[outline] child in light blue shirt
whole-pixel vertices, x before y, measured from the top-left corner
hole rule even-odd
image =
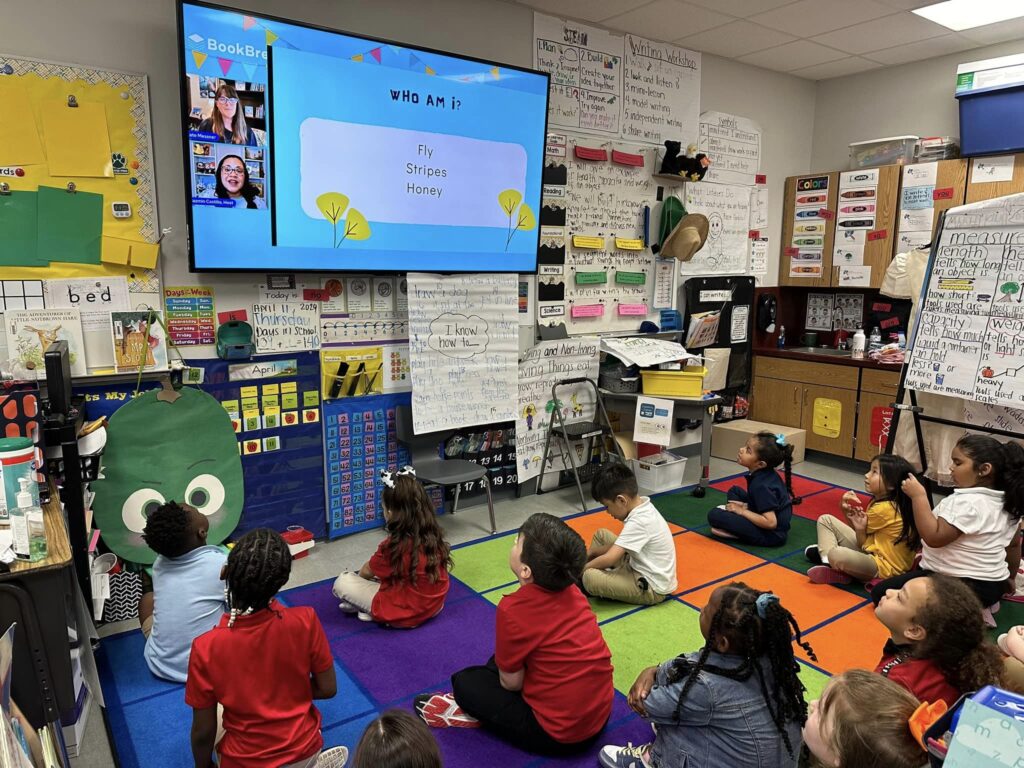
[[[227,558],[220,548],[205,544],[210,520],[193,507],[171,501],[162,505],[147,519],[144,535],[147,544],[158,555],[153,566],[153,592],[144,595],[139,604],[139,617],[143,633],[147,639],[144,656],[151,672],[158,677],[181,683],[186,682],[190,651],[193,640],[216,626],[225,611],[224,588],[221,573]]]

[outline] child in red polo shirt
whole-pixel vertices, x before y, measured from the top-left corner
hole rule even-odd
[[[407,466],[394,472],[382,470],[380,475],[383,486],[382,501],[387,535],[369,561],[357,572],[344,572],[334,582],[333,593],[341,600],[339,608],[346,613],[358,613],[359,619],[402,628],[416,627],[441,612],[449,587],[450,549],[431,503],[413,468]]]
[[[580,536],[559,519],[541,512],[531,516],[520,529],[508,561],[520,585],[518,591],[502,598],[497,609],[495,654],[486,665],[464,669],[452,676],[453,693],[418,696],[415,706],[423,719],[433,727],[472,727],[480,725],[521,748],[536,753],[554,755],[568,754],[587,748],[608,722],[614,696],[611,655],[588,602],[577,586],[587,559],[586,547]]]
[[[921,701],[933,703],[942,698],[951,708],[962,693],[977,690],[987,685],[1007,686],[1001,656],[996,646],[987,640],[981,603],[970,588],[960,579],[938,574],[929,574],[906,582],[899,590],[889,589],[875,609],[876,617],[892,633],[875,671],[901,685]]]
[[[290,550],[279,534],[269,529],[256,529],[242,536],[230,553],[222,573],[229,613],[223,616],[218,626],[193,640],[185,693],[186,703],[194,709],[191,739],[196,768],[213,768],[218,706],[222,707],[224,736],[216,745],[221,768],[314,768],[324,741],[320,733],[321,717],[312,699],[331,699],[337,691],[333,660],[321,623],[311,607],[285,608],[273,598],[288,580],[291,566]]]

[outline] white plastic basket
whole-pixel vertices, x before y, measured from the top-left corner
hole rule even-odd
[[[649,494],[673,490],[682,486],[687,459],[665,451],[658,454],[640,459],[632,459],[633,470],[641,490]]]

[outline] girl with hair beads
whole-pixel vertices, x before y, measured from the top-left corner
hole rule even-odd
[[[715,589],[700,615],[700,628],[707,644],[698,652],[683,655],[642,672],[629,692],[629,705],[655,726],[655,741],[636,747],[605,746],[599,755],[602,768],[676,768],[684,763],[689,768],[791,768],[797,764],[800,730],[808,716],[792,646],[793,638],[816,661],[810,646],[801,641],[801,632],[793,616],[782,607],[776,594],[759,592],[742,583],[735,582]]]
[[[286,608],[273,598],[290,576],[291,556],[287,545],[277,532],[261,527],[243,535],[231,551],[222,572],[228,614],[223,615],[218,626],[193,641],[185,692],[186,703],[194,709],[191,739],[196,768],[212,768],[219,707],[223,708],[223,737],[216,745],[221,768],[314,768],[324,741],[320,733],[321,717],[312,700],[333,698],[337,690],[333,659],[321,624],[312,607]]]
[[[852,669],[830,680],[819,700],[810,702],[808,718],[801,734],[813,768],[919,768],[926,764],[926,754],[910,730],[909,721],[919,706],[918,700],[900,686],[866,670]]]
[[[901,685],[921,700],[933,703],[942,698],[951,708],[962,693],[975,691],[989,684],[1009,688],[1000,651],[987,638],[980,603],[969,587],[957,579],[937,574],[908,581],[900,590],[890,590],[875,609],[876,617],[891,633],[875,671]]]
[[[841,507],[849,522],[849,526],[832,515],[823,515],[816,522],[818,544],[805,548],[805,556],[816,565],[807,572],[811,582],[826,584],[848,584],[854,579],[862,581],[899,575],[909,571],[920,542],[915,522],[912,501],[902,490],[902,483],[913,474],[913,469],[904,458],[883,453],[871,460],[869,471],[865,476],[865,488],[873,497],[865,510],[856,492],[848,491],[842,498]]]
[[[412,467],[407,466],[395,472],[383,469],[380,474],[383,486],[382,501],[387,535],[371,558],[356,573],[344,572],[336,580],[332,591],[341,601],[339,608],[346,613],[358,613],[359,619],[402,628],[416,627],[441,612],[449,585],[448,571],[452,566],[450,550],[424,487],[416,478]]]
[[[919,568],[881,582],[871,592],[876,606],[889,590],[899,590],[909,581],[935,572],[959,578],[972,589],[985,607],[995,605],[1010,586],[1008,581],[1020,563],[1020,539],[1019,526],[1024,515],[1024,448],[1017,442],[1002,443],[988,436],[968,435],[959,440],[952,452],[951,474],[957,488],[932,511],[926,489],[912,476],[903,482],[903,491],[912,500],[915,522],[923,544]]]
[[[792,489],[792,465],[793,447],[785,443],[784,436],[763,431],[751,436],[739,450],[737,462],[750,471],[746,474],[747,490],[734,485],[727,493],[727,505],[712,509],[708,515],[712,533],[720,538],[737,539],[745,543],[770,547],[785,544],[790,527],[793,505],[801,502],[794,497]],[[785,482],[780,478],[776,470],[779,465],[784,465]]]
[[[426,725],[418,718],[404,710],[392,709],[383,713],[366,728],[357,746],[352,768],[442,768],[442,762],[437,744]]]

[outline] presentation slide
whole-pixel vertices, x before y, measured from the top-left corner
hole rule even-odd
[[[392,68],[289,49],[274,49],[272,57],[276,245],[309,248],[333,247],[386,253],[405,249],[448,254],[450,259],[465,259],[463,270],[484,261],[484,270],[522,263],[522,254],[532,260],[536,249],[542,149],[535,139],[543,133],[543,116],[536,113],[544,96],[440,78],[418,71]],[[308,83],[344,83],[337,89],[324,88],[311,100]],[[339,220],[332,202],[340,199],[348,203]]]
[[[193,267],[198,270],[255,270],[499,272],[535,270],[547,103],[547,77],[539,73],[249,15],[225,8],[182,3],[184,124],[187,135],[187,175]]]

